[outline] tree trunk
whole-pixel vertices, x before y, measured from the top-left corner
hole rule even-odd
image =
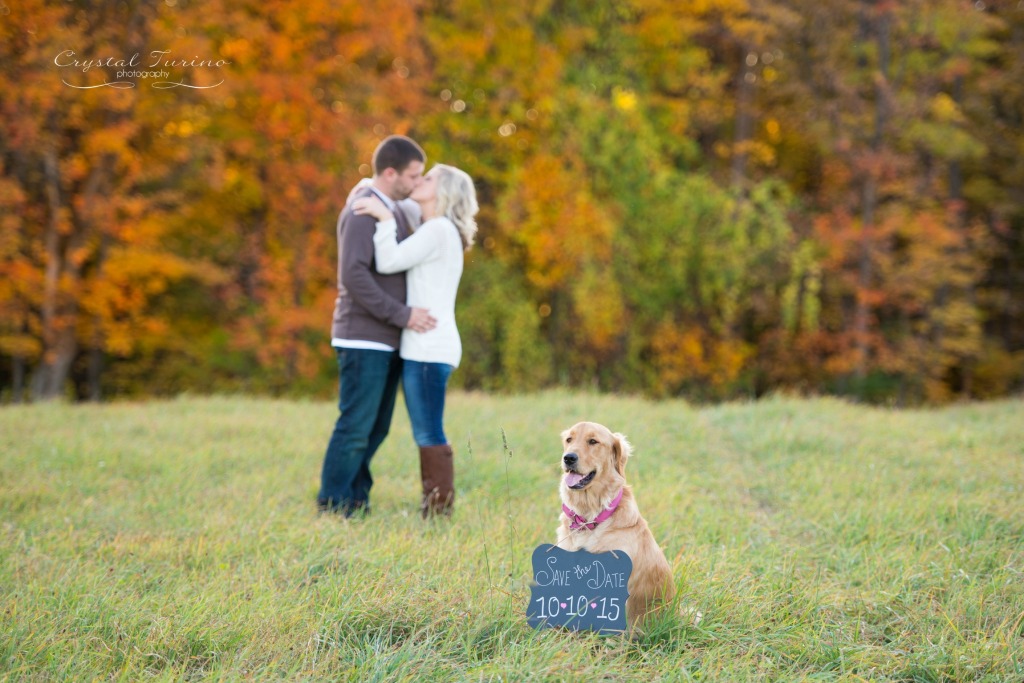
[[[50,400],[59,397],[67,381],[77,348],[73,328],[61,314],[60,305],[60,280],[64,262],[60,218],[62,201],[57,153],[53,148],[45,152],[43,157],[44,173],[49,214],[45,244],[46,262],[41,318],[43,347],[42,360],[32,379],[32,394],[35,399]]]
[[[86,388],[85,395],[89,401],[99,402],[102,396],[101,382],[104,365],[104,345],[105,333],[103,321],[100,315],[93,318],[93,331],[88,350],[88,359],[86,375]],[[102,277],[108,255],[111,238],[107,232],[103,232],[100,241],[96,263],[96,278]],[[87,194],[87,201],[94,201],[94,191]],[[99,187],[100,176],[96,175],[96,186],[90,189],[94,190]]]
[[[757,56],[745,43],[739,47],[740,65],[737,81],[736,112],[734,142],[734,150],[731,167],[732,183],[735,188],[742,190],[745,184],[748,159],[749,155],[748,146],[753,134],[753,124],[752,103],[754,95],[756,77],[755,68]],[[756,61],[751,64],[751,59]]]
[[[102,398],[102,387],[101,380],[103,369],[104,354],[98,340],[89,351],[89,358],[87,375],[88,387],[88,400],[95,402],[99,402]]]
[[[963,173],[960,161],[954,157],[950,162],[949,173],[949,199],[953,214],[954,228],[962,234],[967,228],[968,223],[966,206],[963,194]],[[970,398],[973,393],[974,367],[974,358],[967,355],[959,359],[961,368],[961,393],[966,398]],[[963,76],[959,74],[954,77],[952,92],[952,98],[957,105],[961,105],[963,98]],[[973,280],[966,284],[967,291],[965,295],[973,310],[977,311],[976,287]],[[958,251],[964,250],[964,246],[954,248]],[[942,296],[945,296],[946,286],[943,286]]]
[[[878,67],[875,79],[875,124],[870,146],[870,163],[865,171],[862,199],[862,224],[857,296],[854,320],[854,333],[856,348],[855,376],[863,396],[870,347],[868,335],[871,315],[869,295],[874,279],[873,264],[876,236],[875,224],[878,201],[878,188],[881,172],[881,153],[888,115],[889,41],[889,9],[884,7],[874,22],[869,15],[875,11],[876,3],[872,0],[867,0],[862,10],[861,21],[861,38],[866,41],[874,37],[878,48]]]
[[[13,355],[12,360],[12,401],[17,404],[24,402],[25,361],[21,355]]]

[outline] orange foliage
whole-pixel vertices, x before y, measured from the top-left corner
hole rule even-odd
[[[556,157],[541,153],[531,158],[524,164],[508,206],[509,223],[502,226],[509,240],[520,247],[525,254],[526,276],[529,282],[540,291],[545,293],[567,284],[570,278],[591,263],[607,263],[610,259],[610,242],[613,232],[613,224],[609,215],[602,211],[600,203],[588,193],[580,181],[581,168]]]
[[[752,357],[753,348],[741,340],[714,338],[699,326],[682,324],[666,319],[656,327],[651,340],[652,362],[657,374],[657,394],[674,395],[684,390],[714,396],[727,394]]]
[[[537,386],[536,378],[609,379],[619,389],[726,396],[754,373],[768,385],[821,388],[849,376],[897,378],[901,392],[935,401],[1012,390],[1020,362],[1019,252],[994,257],[993,236],[1012,248],[1020,239],[1021,138],[1013,113],[1021,109],[1019,18],[996,2],[964,13],[961,0],[882,4],[861,17],[859,3],[764,0],[639,0],[587,3],[401,2],[217,0],[200,3],[70,3],[53,0],[20,0],[6,5],[0,26],[0,382],[26,368],[40,396],[62,396],[90,358],[107,357],[106,372],[135,377],[173,357],[182,376],[220,375],[254,389],[297,391],[334,381],[327,336],[335,285],[335,218],[382,136],[405,132],[422,141],[433,161],[462,165],[479,183],[481,238],[464,274],[474,311],[496,301],[528,326],[517,331],[485,330],[501,363],[475,368],[473,376],[509,371],[495,387]],[[160,89],[134,76],[131,88],[91,87],[114,78],[108,67],[57,67],[54,57],[71,48],[83,60],[167,51],[166,59],[224,59],[225,67],[175,70],[191,88]],[[501,281],[474,284],[474,257],[500,265]],[[561,354],[574,366],[550,372],[525,366]]]

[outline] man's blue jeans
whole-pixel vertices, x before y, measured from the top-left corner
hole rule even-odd
[[[447,382],[454,368],[447,364],[404,360],[402,378],[404,394],[414,438],[418,446],[442,445],[448,443],[443,428],[443,418]]]
[[[325,454],[317,503],[323,509],[341,512],[347,516],[358,510],[369,510],[369,494],[373,481],[370,471],[370,461],[389,431],[402,365],[398,352],[342,348],[336,348],[339,372],[339,414]]]

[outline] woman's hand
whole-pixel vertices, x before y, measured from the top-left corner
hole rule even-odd
[[[378,196],[372,196],[358,199],[353,202],[352,206],[354,214],[361,215],[372,215],[378,222],[382,222],[394,219],[394,215],[381,200]]]

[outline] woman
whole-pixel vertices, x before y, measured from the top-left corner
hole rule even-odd
[[[455,300],[463,266],[463,252],[472,246],[477,229],[475,218],[478,208],[473,181],[466,173],[454,167],[438,164],[431,169],[410,196],[420,207],[424,223],[400,243],[396,241],[396,223],[392,213],[379,198],[371,197],[354,201],[354,212],[368,214],[378,219],[374,239],[376,267],[380,273],[407,271],[407,302],[409,306],[428,309],[438,323],[433,330],[423,333],[403,330],[399,353],[403,360],[403,390],[415,441],[419,447],[423,493],[421,509],[424,518],[434,514],[451,515],[454,497],[453,451],[444,433],[443,415],[447,382],[452,371],[460,364],[462,347],[455,319]]]

